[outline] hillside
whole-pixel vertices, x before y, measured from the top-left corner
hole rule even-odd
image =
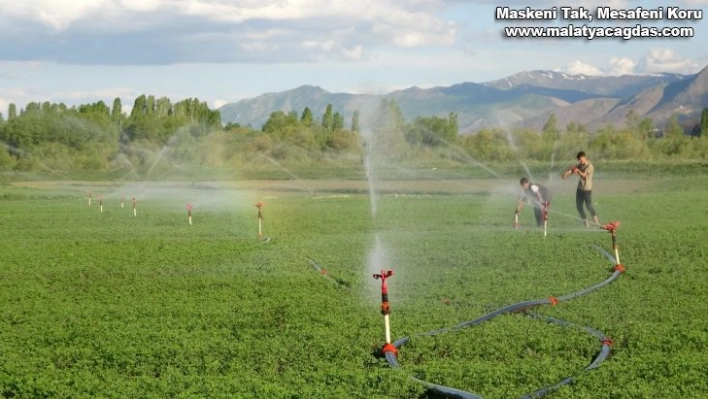
[[[365,94],[333,93],[317,86],[306,85],[279,93],[269,93],[225,105],[220,108],[222,121],[261,127],[273,111],[300,112],[308,106],[315,115],[321,115],[329,103],[348,119],[358,110],[365,114],[385,98],[394,99],[408,121],[419,116],[444,116],[452,112],[457,112],[461,134],[471,133],[485,127],[502,127],[523,126],[539,128],[553,112],[562,126],[572,121],[594,127],[606,124],[622,124],[631,109],[640,117],[649,117],[660,123],[675,113],[684,121],[694,119],[708,103],[708,66],[695,75],[683,75],[667,73],[643,75],[605,76],[571,75],[550,71],[536,71],[522,72],[503,79],[483,83],[465,82],[446,87],[442,86],[430,88],[411,87],[381,95]]]

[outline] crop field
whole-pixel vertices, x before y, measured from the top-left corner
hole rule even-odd
[[[532,210],[527,205],[521,214],[521,231],[511,228],[518,181],[476,180],[382,183],[375,214],[364,182],[293,181],[201,185],[163,184],[141,190],[104,183],[16,182],[0,185],[0,396],[7,398],[421,398],[432,397],[415,378],[493,398],[517,398],[575,375],[575,382],[548,393],[548,398],[707,398],[708,392],[708,178],[702,173],[655,178],[646,173],[626,174],[619,180],[597,178],[594,198],[601,222],[621,221],[617,232],[621,262],[627,270],[615,282],[584,296],[531,312],[572,322],[577,327],[561,326],[518,314],[506,314],[479,325],[431,337],[417,334],[453,326],[517,302],[567,294],[608,279],[614,266],[594,245],[612,251],[610,234],[598,228],[585,229],[577,218],[574,199],[575,181],[555,183],[547,237],[533,225]],[[373,355],[385,341],[379,283],[371,275],[382,268],[395,270],[389,281],[392,338],[412,337],[398,352],[399,370]],[[597,369],[583,372],[597,354],[601,344],[581,326],[596,328],[612,339],[612,356]],[[258,240],[257,210],[252,204],[263,200],[263,233],[269,240]],[[186,202],[194,202],[193,225],[187,224]],[[137,196],[136,217],[129,200]],[[87,190],[92,190],[92,206],[87,203]]]

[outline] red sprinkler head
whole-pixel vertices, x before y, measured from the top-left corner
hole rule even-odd
[[[187,206],[187,210],[190,211],[191,211],[193,207],[192,203],[188,203]]]
[[[387,287],[386,280],[387,278],[392,276],[393,274],[393,270],[381,270],[380,274],[375,274],[374,273],[373,278],[378,280],[378,279],[382,280],[382,294],[387,294]]]
[[[260,202],[256,202],[258,203],[254,204],[259,210],[263,208],[264,204],[265,203]]]
[[[388,288],[385,280],[393,275],[393,270],[381,270],[380,274],[374,274],[373,278],[378,280],[379,278],[382,282],[381,291],[382,304],[381,305],[381,312],[384,316],[390,314],[390,307],[388,301]]]
[[[606,230],[611,233],[615,233],[613,232],[619,227],[620,223],[619,221],[614,221],[610,223],[603,226],[601,227],[605,230]]]

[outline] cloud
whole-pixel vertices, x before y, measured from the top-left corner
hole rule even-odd
[[[576,60],[570,63],[566,67],[558,68],[557,71],[575,75],[579,74],[592,76],[603,75],[602,71],[596,67],[586,63],[581,62]]]
[[[603,68],[579,61],[574,61],[564,67],[558,68],[555,70],[571,74],[581,74],[593,76],[602,75],[609,75],[613,76],[622,75],[630,75],[634,74],[638,75],[656,73],[668,73],[691,74],[698,72],[701,68],[701,64],[677,54],[674,50],[666,48],[650,48],[646,54],[637,61],[627,57],[613,57],[608,60],[607,66]]]
[[[290,0],[81,0],[0,0],[0,38],[0,60],[40,60],[84,64],[156,64],[214,62],[301,62],[326,59],[353,61],[365,59],[373,48],[387,47],[453,46],[458,29],[455,23],[439,15],[449,4],[440,0]]]
[[[610,68],[607,74],[614,75],[630,75],[636,73],[636,69],[638,65],[638,63],[629,58],[625,57],[614,57],[609,60]]]
[[[688,74],[689,73],[695,73],[699,68],[699,64],[691,60],[681,56],[671,49],[663,48],[651,48],[641,62],[641,70],[646,73],[668,72]]]

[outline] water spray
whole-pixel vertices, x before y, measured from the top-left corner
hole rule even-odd
[[[397,351],[396,347],[391,343],[390,322],[389,323],[390,308],[388,298],[388,289],[386,279],[393,275],[393,270],[381,270],[380,274],[374,274],[373,278],[381,281],[381,296],[382,300],[381,305],[381,312],[384,317],[386,343],[381,350],[381,354],[384,355],[389,351],[395,355]]]
[[[262,231],[262,226],[263,218],[262,209],[264,205],[262,202],[259,202],[254,205],[257,207],[258,211],[258,217],[257,215],[258,223],[258,239],[262,239],[263,236]]]
[[[134,217],[137,217],[137,201],[135,197],[133,197],[132,200],[132,206]]]
[[[188,215],[188,221],[189,225],[192,225],[192,207],[193,207],[192,203],[188,203],[186,209],[187,207]]]
[[[548,236],[547,235],[547,229],[548,213],[548,209],[549,203],[545,202],[541,205],[543,206],[542,211],[543,219],[544,237]]]
[[[612,238],[612,248],[613,248],[617,265],[615,266],[622,266],[620,261],[618,248],[617,241],[616,229],[619,227],[620,223],[619,221],[614,221],[601,227],[610,233]]]

